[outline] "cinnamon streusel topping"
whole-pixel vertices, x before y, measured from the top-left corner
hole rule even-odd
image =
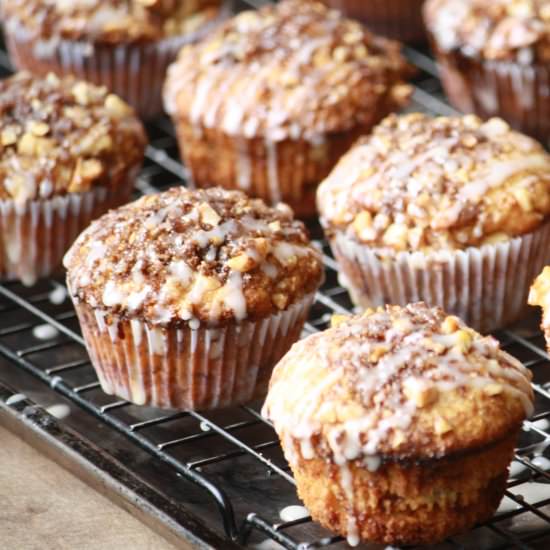
[[[111,43],[155,41],[169,36],[185,34],[194,30],[206,21],[218,15],[220,0],[10,0],[2,3],[1,12],[10,30],[44,38],[59,38]]]
[[[285,448],[290,459],[322,457],[341,465],[356,459],[364,459],[369,469],[376,469],[382,459],[429,459],[480,448],[500,440],[519,427],[523,419],[533,411],[533,396],[530,371],[510,355],[500,350],[498,342],[493,337],[483,337],[467,327],[456,317],[447,315],[441,310],[418,303],[406,307],[390,306],[367,311],[362,316],[337,319],[332,329],[312,335],[297,343],[275,368],[263,413],[273,421],[278,435],[286,441]]]
[[[292,211],[284,205],[269,209],[262,201],[249,199],[241,192],[214,189],[192,191],[179,187],[157,195],[145,196],[137,201],[106,214],[82,233],[64,259],[68,271],[68,286],[75,297],[98,309],[164,326],[173,323],[188,322],[192,328],[203,322],[216,327],[226,321],[261,318],[286,308],[317,289],[323,277],[323,270],[320,254],[309,242],[307,231],[302,223],[293,219]]]
[[[537,62],[547,62],[550,58],[550,0],[428,0],[424,9],[427,26],[436,39],[438,46],[445,50],[460,49],[466,56],[481,56],[486,59],[513,60],[526,64]]]
[[[362,138],[342,159],[318,190],[318,204],[323,222],[330,236],[334,231],[345,231],[352,239],[389,252],[403,251],[459,249],[507,240],[534,230],[545,221],[550,211],[550,157],[538,142],[512,130],[503,120],[495,118],[485,122],[475,116],[433,118],[427,115],[417,113],[401,116],[390,115],[368,137]]]
[[[142,126],[131,108],[117,96],[108,93],[105,87],[99,87],[68,77],[60,79],[52,74],[42,79],[23,72],[0,82],[0,199],[12,199],[20,203],[39,198],[43,199],[62,194],[87,191],[93,186],[104,186],[114,189],[127,178],[129,168],[140,163],[146,144],[146,137]]]
[[[278,4],[266,6],[256,11],[246,11],[235,17],[199,44],[183,47],[177,62],[170,68],[165,90],[165,107],[170,114],[183,117],[199,128],[216,128],[231,136],[240,135],[248,139],[260,136],[274,141],[303,138],[313,140],[328,132],[343,131],[372,119],[372,111],[381,102],[394,105],[396,110],[406,102],[412,90],[402,82],[410,70],[400,53],[398,44],[373,35],[357,22],[343,18],[338,12],[329,10],[319,2],[298,0],[284,0]]]

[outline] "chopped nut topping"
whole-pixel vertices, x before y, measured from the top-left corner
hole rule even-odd
[[[54,194],[87,191],[93,184],[113,188],[126,183],[129,172],[139,166],[143,156],[146,140],[142,126],[129,107],[122,100],[116,99],[120,104],[125,105],[126,114],[115,116],[106,106],[107,93],[105,89],[78,81],[71,77],[61,79],[52,75],[41,79],[22,72],[0,82],[0,140],[2,147],[0,154],[0,199],[13,199],[19,202],[41,198],[48,198]],[[13,184],[21,177],[30,183],[26,185]],[[55,183],[46,187],[40,185],[44,180]],[[44,189],[49,189],[49,194],[44,195]]]
[[[26,33],[36,34],[44,38],[56,37],[68,39],[92,39],[99,42],[120,43],[139,41],[144,42],[159,40],[167,36],[187,34],[196,30],[218,15],[221,0],[128,0],[122,2],[118,0],[88,0],[84,1],[68,0],[61,1],[27,0],[11,0],[1,4],[2,19],[8,24],[23,26]]]
[[[331,327],[335,327],[345,322],[350,319],[351,319],[351,316],[347,315],[334,314],[331,316],[330,325]]]
[[[412,90],[403,83],[412,71],[402,56],[398,44],[373,35],[357,22],[346,19],[317,2],[298,0],[284,0],[276,4],[268,4],[256,11],[245,11],[234,17],[203,41],[183,48],[176,63],[169,70],[164,92],[167,113],[189,118],[194,124],[216,128],[229,135],[243,135],[247,138],[264,137],[274,141],[303,138],[316,141],[325,134],[363,126],[369,127],[386,113],[396,110],[408,101]],[[323,155],[324,147],[318,147],[319,154]],[[349,40],[352,35],[354,47],[350,47]],[[238,110],[233,105],[243,105]]]
[[[205,203],[201,203],[199,206],[199,210],[201,218],[201,221],[207,224],[214,226],[218,226],[221,220],[221,218],[213,208],[209,204]]]
[[[297,343],[278,364],[272,375],[269,392],[262,414],[272,420],[279,436],[286,441],[311,445],[317,458],[337,464],[376,457],[382,461],[450,458],[458,454],[496,443],[520,428],[522,420],[533,412],[533,394],[530,371],[514,358],[500,349],[498,341],[491,337],[485,337],[466,327],[463,322],[437,308],[429,308],[422,302],[403,307],[389,306],[341,321],[323,332],[314,334]],[[467,336],[470,345],[457,348],[455,335]],[[436,341],[443,346],[444,352],[437,355],[429,344]],[[374,361],[372,355],[378,350],[384,350]]]
[[[546,0],[495,0],[488,2],[477,0],[427,0],[424,9],[425,17],[428,28],[435,37],[439,46],[445,50],[461,49],[467,56],[479,56],[488,59],[516,60],[521,62],[526,57],[534,62],[545,62],[550,60],[550,3]]]
[[[324,276],[320,253],[311,245],[304,224],[295,220],[288,209],[269,208],[262,201],[250,199],[240,192],[214,189],[192,191],[180,186],[163,193],[143,197],[137,201],[106,214],[81,234],[65,258],[71,292],[80,299],[92,304],[99,304],[116,313],[147,320],[151,324],[183,323],[195,319],[215,325],[233,320],[263,318],[279,310],[285,310],[316,290]],[[77,173],[99,170],[102,166],[82,164]],[[269,226],[277,221],[280,230],[274,234]],[[75,179],[75,185],[86,185],[86,179],[80,177]],[[287,260],[289,255],[295,259],[291,265]]]
[[[351,238],[389,255],[404,251],[463,249],[512,238],[532,231],[546,221],[550,212],[550,155],[534,140],[512,130],[504,121],[493,119],[486,122],[472,115],[461,117],[432,117],[418,113],[399,116],[391,115],[378,125],[370,136],[363,138],[344,156],[318,190],[318,207],[329,238],[337,232],[344,232]]]

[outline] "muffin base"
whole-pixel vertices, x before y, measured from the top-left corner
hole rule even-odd
[[[504,119],[513,127],[536,138],[548,146],[550,135],[550,99],[548,95],[550,84],[550,65],[522,65],[511,61],[483,60],[465,56],[460,51],[444,52],[435,46],[434,48],[444,89],[452,105],[463,112],[476,114],[483,118],[498,116]]]
[[[87,41],[55,40],[44,40],[40,38],[29,38],[30,34],[25,28],[10,29],[9,24],[6,34],[6,43],[10,54],[10,58],[17,69],[25,69],[39,76],[43,76],[51,72],[61,75],[71,74],[80,79],[99,85],[103,85],[132,105],[141,118],[149,119],[161,114],[163,110],[161,92],[167,68],[184,45],[195,42],[205,35],[215,25],[227,16],[226,11],[222,10],[217,18],[200,27],[196,32],[181,36],[167,38],[154,43],[136,43],[115,45],[96,43]]]
[[[18,279],[27,286],[33,285],[38,278],[53,274],[60,266],[64,254],[82,230],[103,213],[128,201],[133,188],[134,180],[133,176],[114,192],[101,186],[82,193],[72,193],[47,199],[30,201],[20,205],[12,200],[0,200],[0,281]]]
[[[104,392],[115,395],[138,405],[147,405],[163,408],[202,410],[241,404],[265,395],[273,367],[300,336],[314,296],[308,295],[285,310],[259,321],[248,321],[219,328],[200,327],[195,330],[186,325],[164,328],[150,326],[139,320],[129,320],[105,313],[75,299],[75,307],[89,354]]]
[[[351,545],[356,545],[360,540],[392,545],[431,544],[439,542],[449,536],[460,533],[493,516],[504,493],[509,465],[512,461],[517,431],[501,442],[464,456],[453,456],[421,462],[383,462],[376,471],[370,471],[358,461],[339,466],[330,461],[317,458],[306,460],[301,457],[291,465],[296,480],[298,493],[313,518],[327,528],[346,537]],[[297,444],[292,453],[300,448]]]
[[[340,10],[347,16],[361,21],[374,32],[403,42],[418,43],[425,41],[426,37],[422,15],[422,6],[425,0],[324,0],[325,4],[332,8]]]
[[[282,201],[290,205],[298,217],[310,217],[316,214],[315,195],[318,183],[324,179],[339,159],[352,145],[358,137],[370,129],[366,125],[346,132],[330,134],[316,144],[303,140],[288,140],[277,142],[257,138],[253,139],[229,136],[214,129],[202,129],[194,127],[185,120],[179,119],[175,123],[182,157],[195,185],[201,188],[219,186],[229,189],[239,189],[254,197],[258,197],[273,205]]]
[[[336,233],[329,243],[341,269],[341,284],[348,289],[354,303],[361,307],[377,307],[385,304],[402,305],[423,300],[430,306],[438,306],[458,316],[471,327],[482,332],[489,332],[503,327],[521,318],[528,311],[527,298],[531,283],[544,266],[550,263],[550,223],[546,223],[535,231],[502,243],[456,251],[435,252],[431,254],[402,252],[393,257],[381,258],[376,250],[354,241],[342,233]]]

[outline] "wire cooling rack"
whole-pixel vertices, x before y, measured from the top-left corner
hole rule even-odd
[[[299,506],[292,477],[272,428],[259,414],[260,403],[228,410],[208,413],[162,411],[136,406],[103,393],[85,351],[74,310],[67,299],[62,278],[50,278],[29,289],[15,283],[0,285],[0,351],[9,361],[0,365],[0,380],[5,379],[14,367],[31,374],[44,390],[67,398],[90,422],[91,429],[81,431],[84,437],[101,430],[103,440],[116,436],[123,441],[124,453],[105,444],[106,452],[139,474],[134,482],[157,492],[147,501],[197,537],[194,541],[215,548],[239,547],[305,549],[346,547],[344,541],[315,524]],[[448,540],[438,548],[505,548],[550,548],[550,364],[538,326],[538,315],[534,315],[513,329],[496,334],[505,349],[517,357],[533,371],[537,413],[525,423],[512,467],[508,489],[498,512],[492,520],[463,536]],[[162,117],[148,126],[150,140],[144,167],[138,179],[136,195],[158,192],[186,180],[186,171],[180,162],[172,125]],[[353,308],[347,294],[338,284],[336,265],[318,227],[311,227],[313,236],[322,247],[327,275],[325,284],[318,294],[305,330],[309,333],[324,329],[333,313],[347,313]],[[440,114],[453,114],[453,110],[444,100],[433,60],[424,52],[408,48],[406,54],[419,70],[411,109]],[[15,406],[23,397],[13,392],[0,391],[0,403]],[[11,73],[8,58],[3,48],[0,52],[0,76]],[[192,518],[202,519],[216,535],[208,540]],[[177,515],[169,506],[190,510],[191,514]],[[264,3],[248,1],[254,6]]]

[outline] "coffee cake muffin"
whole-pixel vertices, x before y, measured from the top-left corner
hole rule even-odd
[[[402,83],[409,70],[396,44],[372,35],[358,23],[346,19],[317,2],[298,0],[284,0],[279,4],[266,6],[257,11],[246,11],[235,17],[199,44],[183,48],[176,63],[170,67],[164,93],[166,110],[174,120],[183,159],[198,187],[217,185],[227,188],[237,188],[274,204],[282,200],[288,203],[299,215],[306,216],[315,213],[315,187],[358,136],[368,130],[386,114],[401,107],[408,99],[410,88]]]
[[[53,72],[59,75],[71,74],[88,81],[107,86],[109,90],[121,96],[134,106],[140,116],[147,118],[160,114],[162,110],[161,89],[167,67],[175,58],[180,48],[185,44],[199,39],[219,21],[225,12],[219,8],[220,0],[11,0],[0,4],[0,9],[11,59],[16,67],[41,75]]]
[[[545,266],[543,270],[534,282],[530,290],[528,302],[531,306],[540,306],[543,311],[542,322],[541,327],[545,336],[547,347],[550,351],[550,266]]]
[[[405,307],[391,306],[368,311],[362,316],[338,319],[335,327],[297,342],[275,368],[263,412],[273,422],[296,480],[298,493],[314,519],[326,527],[346,537],[352,546],[364,541],[401,545],[432,544],[468,529],[492,516],[504,493],[508,469],[523,419],[534,411],[530,371],[500,349],[497,341],[467,328],[458,318],[419,303]]]
[[[425,40],[425,32],[422,17],[422,7],[425,0],[323,0],[325,4],[340,11],[349,17],[360,20],[374,32],[391,38],[410,43],[417,43]]]
[[[118,97],[101,88],[68,77],[61,79],[51,74],[42,79],[24,72],[0,81],[0,280],[19,279],[26,285],[33,284],[38,277],[50,275],[60,265],[64,253],[89,222],[109,209],[128,200],[144,154],[146,138],[141,124],[130,107]]]
[[[484,332],[500,328],[518,319],[524,313],[529,286],[536,275],[550,260],[550,157],[536,141],[514,131],[500,118],[484,122],[475,116],[434,118],[419,113],[400,116],[391,115],[377,127],[370,136],[360,140],[319,187],[318,202],[322,222],[342,271],[342,284],[348,288],[355,303],[363,307],[407,303],[422,300],[456,314],[473,327]]]
[[[104,391],[141,405],[185,409],[208,409],[242,403],[265,394],[272,368],[299,337],[311,303],[324,274],[320,254],[310,243],[304,224],[294,220],[289,207],[268,208],[262,201],[248,199],[242,192],[217,189],[191,191],[181,187],[160,194],[149,196],[107,214],[85,230],[65,257],[68,287],[76,308],[88,350]]]
[[[438,62],[441,76],[446,93],[454,106],[466,113],[474,112],[483,117],[500,116],[509,122],[513,127],[533,136],[547,144],[550,136],[550,101],[548,90],[550,79],[550,0],[496,0],[489,2],[481,0],[427,0],[424,12],[426,23]]]

